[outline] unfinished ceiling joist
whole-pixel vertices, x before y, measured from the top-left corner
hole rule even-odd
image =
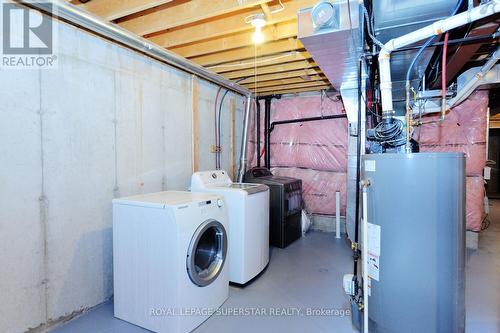
[[[122,27],[137,34],[142,36],[153,33],[190,24],[194,22],[202,21],[212,17],[219,16],[272,1],[273,0],[249,0],[245,1],[231,0],[222,1],[204,0],[199,0],[195,1],[189,1],[162,8],[153,12],[126,20],[119,23]]]
[[[198,24],[194,24],[164,32],[150,37],[151,41],[168,48],[175,46],[197,42],[231,34],[244,31],[250,31],[254,28],[244,20],[249,16],[254,14],[263,13],[259,7],[251,10],[246,10],[237,12],[229,16],[214,17],[208,22],[203,21]],[[270,25],[286,21],[297,20],[297,11],[302,8],[313,6],[317,0],[292,0],[294,1],[284,2],[285,9],[282,11],[273,15],[273,19],[265,24]]]
[[[288,71],[284,73],[280,73],[264,74],[257,77],[260,84],[263,84],[269,81],[273,81],[291,78],[297,78],[309,76],[324,75],[318,68],[312,68],[310,69],[301,69],[292,71]],[[243,85],[251,83],[255,81],[255,77],[250,77],[246,79],[238,82]]]
[[[297,37],[298,31],[297,14],[299,10],[315,6],[317,0],[170,0],[132,0],[128,1],[108,0],[91,0],[83,5],[75,0],[68,1],[107,20],[112,20],[119,25],[117,29],[122,28],[139,36],[145,36],[154,50],[165,48],[182,58],[186,58],[201,68],[219,75],[225,80],[241,82],[241,89],[249,93],[251,88],[256,86],[259,93],[266,93],[274,89],[296,90],[302,88],[310,89],[312,84],[328,84],[327,80]],[[262,30],[264,43],[255,45],[253,37],[256,28],[249,22],[254,15],[262,15],[266,22]]]
[[[73,0],[72,4],[78,5],[82,8],[98,16],[110,21],[114,20],[143,11],[160,6],[173,1],[174,0],[158,0],[154,1],[150,0],[130,0],[126,1],[120,0],[94,0],[83,3],[78,0]]]
[[[307,88],[312,87],[323,86],[327,85],[327,86],[331,85],[326,81],[327,82],[319,81],[313,81],[311,82],[304,82],[292,84],[287,84],[279,86],[264,87],[262,88],[257,86],[257,89],[253,89],[253,87],[251,87],[254,92],[260,94],[275,91],[295,89]]]
[[[169,48],[173,51],[187,58],[226,51],[237,48],[251,46],[254,44],[252,40],[253,31],[246,31],[234,34],[192,44]],[[266,42],[295,37],[297,36],[297,22],[294,20],[284,22],[266,26],[263,30],[264,37]]]
[[[259,76],[265,74],[285,73],[289,71],[296,70],[301,70],[313,68],[316,68],[317,66],[314,62],[310,62],[305,60],[304,61],[290,62],[290,63],[259,67],[258,67],[256,71],[253,69],[249,69],[243,70],[224,73],[222,75],[229,79],[236,79],[246,77]]]
[[[311,92],[325,90],[331,88],[331,85],[319,85],[321,86],[309,87],[301,88],[283,89],[281,90],[279,89],[268,92],[260,92],[259,95],[263,96],[267,95],[288,94],[292,94],[306,92]]]
[[[290,38],[288,39],[267,43],[257,46],[250,46],[238,49],[198,57],[190,58],[190,59],[203,66],[207,66],[208,67],[214,65],[241,60],[251,59],[255,57],[264,56],[293,51],[304,50],[303,44],[295,38]]]
[[[147,55],[157,60],[180,69],[184,71],[198,76],[204,79],[230,90],[247,96],[252,94],[249,90],[210,71],[201,66],[178,55],[154,44],[145,39],[95,16],[85,11],[80,10],[76,7],[67,2],[52,0],[48,1],[14,0],[15,3],[36,9],[43,13],[50,15],[57,13],[57,17],[65,20],[78,27],[83,28],[109,40],[116,42],[129,48]]]
[[[329,83],[326,77],[321,75],[307,76],[304,75],[303,77],[290,78],[286,79],[282,79],[260,82],[259,80],[257,83],[251,82],[243,84],[246,87],[250,89],[255,89],[257,86],[259,90],[266,87],[270,87],[281,86],[290,84],[303,83],[321,81],[324,83]]]
[[[293,50],[293,51],[275,54],[268,56],[259,57],[255,59],[246,59],[228,63],[207,66],[208,69],[221,74],[228,72],[232,72],[240,70],[249,69],[261,68],[261,67],[278,65],[292,62],[303,61],[312,61],[311,56],[308,52],[304,51],[297,51]]]

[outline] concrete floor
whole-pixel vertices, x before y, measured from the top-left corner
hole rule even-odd
[[[488,229],[480,233],[478,250],[474,251],[468,251],[466,290],[467,332],[476,333],[500,333],[500,200],[492,200],[490,203],[490,219],[491,223]]]
[[[306,316],[309,307],[315,309],[319,308],[349,310],[349,302],[342,289],[341,283],[343,274],[352,271],[351,252],[345,240],[336,240],[333,234],[317,232],[312,232],[286,249],[273,249],[270,266],[259,278],[245,288],[230,287],[230,297],[223,307],[280,309],[295,308],[301,309],[301,315],[281,316],[219,316],[210,318],[195,331],[196,333],[215,332],[236,332],[240,333],[253,332],[339,332],[346,333],[355,332],[351,326],[350,316]],[[491,209],[491,224],[488,230],[481,233],[479,250],[473,252],[469,251],[467,263],[467,332],[500,333],[500,201],[493,201]],[[143,333],[148,331],[114,318],[112,302],[108,302],[54,330],[53,333],[82,333],[86,332],[105,333],[115,332],[126,333]]]

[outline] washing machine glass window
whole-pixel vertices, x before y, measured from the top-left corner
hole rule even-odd
[[[227,249],[227,233],[223,225],[219,222],[215,220],[207,220],[198,227],[191,240],[187,255],[187,271],[190,278],[193,283],[201,287],[207,286],[215,280],[222,270],[226,259]]]

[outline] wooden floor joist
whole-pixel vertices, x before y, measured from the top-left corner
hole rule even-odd
[[[257,87],[257,89],[255,89],[251,88],[252,91],[260,93],[267,92],[271,92],[276,90],[280,91],[281,90],[296,89],[313,87],[318,86],[330,85],[329,84],[328,82],[320,81],[313,81],[311,82],[304,82],[292,84],[285,84],[280,86],[264,87]]]
[[[274,55],[292,51],[301,51],[305,48],[300,41],[295,38],[291,38],[287,39],[281,40],[275,42],[271,42],[256,46],[250,46],[233,50],[197,57],[189,58],[193,61],[203,66],[208,67],[215,65],[242,60],[252,59],[256,56],[258,57],[263,56]]]
[[[257,78],[259,83],[264,83],[270,81],[274,81],[282,79],[297,78],[307,76],[325,75],[317,68],[312,68],[310,69],[302,69],[293,71],[289,71],[282,73],[280,72],[276,73],[259,75]],[[243,85],[255,82],[255,77],[250,77],[246,79],[238,82]]]
[[[256,67],[258,68],[266,66],[271,66],[304,60],[309,61],[312,57],[308,52],[302,51],[290,51],[288,52],[280,53],[267,56],[258,57],[255,63],[255,59],[246,59],[235,62],[220,64],[211,66],[207,66],[207,68],[216,72],[220,74],[247,69],[253,69]]]
[[[150,37],[150,40],[159,45],[169,48],[180,45],[212,39],[217,37],[224,36],[243,31],[251,31],[255,29],[249,24],[244,21],[251,15],[262,13],[261,8],[252,8],[254,9],[241,11],[229,16],[221,16],[195,24],[177,28],[162,32]],[[318,1],[314,0],[293,0],[284,3],[285,7],[283,11],[273,14],[273,20],[268,22],[267,25],[270,25],[278,23],[297,19],[297,13],[300,9],[312,6]]]
[[[319,86],[312,87],[298,88],[288,89],[278,90],[274,90],[271,92],[258,92],[258,95],[261,96],[271,95],[278,94],[292,94],[304,92],[318,91],[325,90],[331,88],[331,85],[323,85]]]
[[[304,78],[300,77],[284,79],[274,80],[270,81],[245,83],[244,86],[250,89],[255,89],[256,86],[259,89],[270,87],[282,86],[284,85],[302,83],[312,82],[316,82],[321,81],[319,82],[329,83],[325,76],[321,75],[307,76],[304,75]]]
[[[328,85],[328,80],[315,63],[298,38],[298,11],[315,5],[318,0],[126,0],[91,0],[84,3],[79,0],[66,0],[147,39],[204,67],[231,80],[262,93],[285,91],[297,92],[301,89],[321,89]],[[250,22],[254,15],[262,15],[267,21],[262,30],[265,41],[261,44],[255,45],[252,37],[256,29]]]
[[[151,13],[150,13],[119,22],[120,26],[141,36],[178,27],[183,26],[196,22],[203,21],[212,17],[222,16],[229,13],[256,6],[266,2],[270,2],[272,0],[248,0],[244,1],[234,0],[217,1],[211,0],[198,0],[196,1],[187,1],[177,4],[174,2],[172,6],[167,6]]]
[[[257,79],[259,80],[259,76],[264,74],[268,74],[285,73],[291,71],[308,69],[317,68],[317,66],[314,62],[304,61],[297,61],[283,64],[267,66],[259,67],[255,71],[253,68],[242,70],[222,73],[223,76],[229,79],[237,79],[246,77],[249,78],[257,75]],[[320,72],[318,68],[318,75]]]
[[[143,11],[160,6],[173,1],[174,0],[130,0],[126,1],[120,0],[94,0],[83,3],[78,0],[72,0],[71,3],[76,5],[83,9],[103,18],[106,20],[110,21],[114,20]]]
[[[169,48],[174,52],[188,58],[193,57],[220,52],[247,46],[253,46],[254,44],[252,39],[253,31],[245,31],[197,43]],[[262,31],[265,37],[265,42],[275,41],[288,38],[292,38],[297,36],[297,21],[294,20],[284,22],[266,26]]]

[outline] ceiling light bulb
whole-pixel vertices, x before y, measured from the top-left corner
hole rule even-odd
[[[262,32],[261,28],[256,28],[256,29],[252,36],[252,39],[255,44],[261,44],[265,41],[265,37],[263,33]]]
[[[253,27],[257,28],[261,28],[265,26],[266,24],[266,22],[264,14],[256,14],[252,17],[250,22]]]

